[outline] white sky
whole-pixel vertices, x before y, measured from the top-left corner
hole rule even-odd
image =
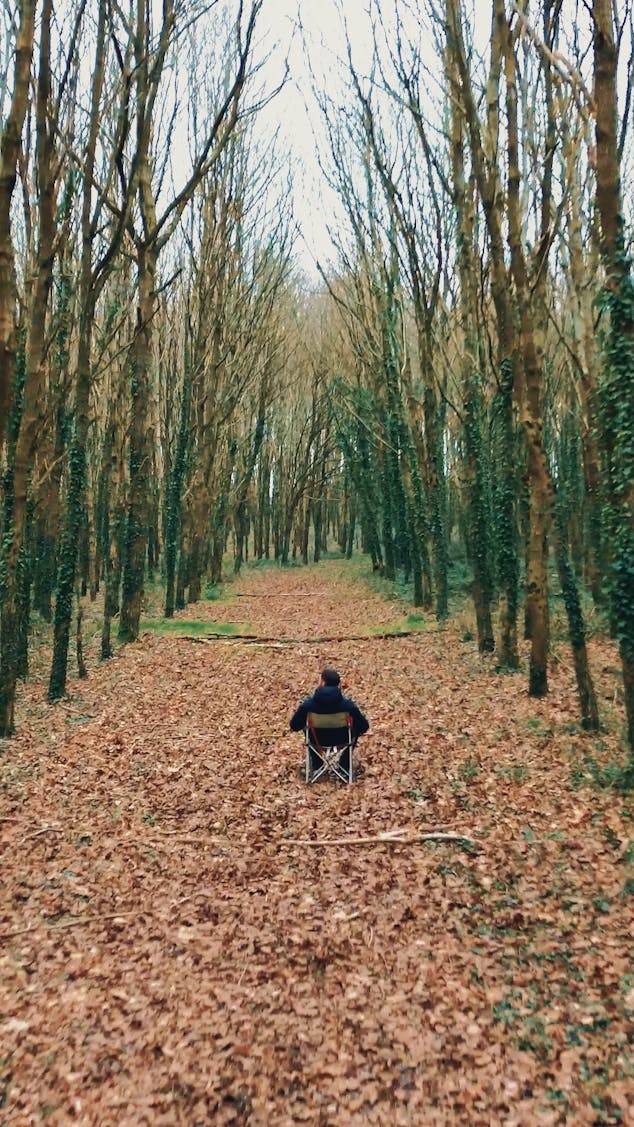
[[[343,55],[343,38],[341,20],[335,0],[266,0],[260,19],[261,32],[271,44],[277,40],[269,65],[271,86],[282,76],[284,58],[288,52],[289,81],[267,109],[265,117],[271,127],[280,126],[283,146],[289,150],[299,165],[294,184],[294,212],[302,233],[296,247],[296,256],[301,267],[313,278],[317,278],[316,257],[324,266],[332,255],[327,226],[338,206],[337,198],[328,189],[319,170],[316,153],[321,126],[319,110],[312,104],[310,67],[306,55],[307,44],[311,63],[318,83],[325,74],[334,82],[338,59]],[[344,0],[348,28],[356,49],[367,57],[371,48],[366,0]]]
[[[325,88],[337,104],[342,81],[341,74],[347,70],[343,21],[344,17],[356,67],[360,75],[368,73],[373,51],[373,41],[368,10],[370,0],[265,0],[260,19],[260,35],[272,49],[265,77],[272,87],[283,73],[284,58],[288,55],[289,79],[285,87],[266,110],[261,126],[263,131],[279,125],[284,145],[301,166],[296,175],[294,187],[294,213],[302,233],[296,247],[296,257],[302,269],[314,280],[318,279],[316,259],[325,267],[335,258],[327,227],[344,221],[338,197],[325,182],[318,165],[317,149],[320,145],[325,166],[331,161],[325,141],[322,118],[311,94],[312,74],[318,89]],[[428,34],[414,6],[398,5],[401,19],[410,22],[410,34],[424,49]],[[388,27],[393,24],[397,0],[381,0],[382,18]],[[491,0],[472,0],[478,13],[481,8],[490,21]]]

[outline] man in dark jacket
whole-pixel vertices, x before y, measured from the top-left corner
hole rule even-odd
[[[355,740],[369,730],[369,722],[353,700],[343,696],[340,686],[340,676],[333,668],[325,668],[321,674],[319,685],[313,694],[304,700],[291,718],[290,727],[292,731],[301,731],[305,728],[308,713],[327,714],[346,712],[351,715],[353,723],[352,733]],[[341,757],[340,765],[345,772],[349,772],[349,754],[346,750]],[[311,751],[311,771],[319,768],[320,762]]]

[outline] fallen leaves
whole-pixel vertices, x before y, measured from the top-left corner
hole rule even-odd
[[[520,677],[495,677],[451,626],[411,637],[259,649],[237,643],[185,648],[174,638],[148,637],[74,687],[70,708],[44,708],[32,683],[20,691],[33,719],[4,751],[1,800],[0,1114],[11,1127],[40,1121],[115,1124],[403,1124],[517,1125],[634,1122],[633,821],[630,801],[571,782],[571,770],[584,762],[589,738],[572,730],[576,716],[574,677],[565,655],[553,669],[551,699],[529,702]],[[401,608],[368,594],[332,564],[315,569],[251,574],[239,581],[254,633],[284,638],[357,633],[404,616]],[[374,736],[359,748],[367,774],[351,789],[328,783],[307,789],[296,776],[302,741],[287,731],[288,717],[325,664],[334,664],[372,721]],[[220,622],[237,618],[235,607],[216,602],[183,613]],[[479,847],[473,856],[458,847],[467,837]]]

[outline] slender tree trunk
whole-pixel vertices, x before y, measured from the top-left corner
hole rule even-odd
[[[303,506],[302,531],[301,540],[302,562],[307,567],[309,560],[309,545],[311,521],[313,510],[311,503],[308,499]]]
[[[559,498],[554,526],[555,542],[555,552],[558,574],[566,610],[583,726],[586,730],[598,731],[600,726],[598,706],[588,660],[583,615],[576,582],[570,562],[567,535],[561,500]]]
[[[90,417],[91,365],[91,342],[98,288],[93,273],[93,239],[92,206],[93,178],[97,141],[100,124],[100,106],[105,70],[106,8],[100,5],[91,93],[91,107],[84,173],[81,227],[82,248],[79,287],[80,300],[74,428],[69,455],[69,475],[66,510],[59,552],[52,660],[49,684],[49,699],[56,700],[64,695],[66,684],[68,652],[79,540],[85,509],[86,475],[86,447]]]
[[[356,528],[356,506],[351,498],[350,502],[347,541],[345,548],[345,554],[347,559],[351,559],[353,554]]]
[[[488,454],[485,450],[483,419],[484,411],[482,385],[484,361],[483,350],[478,339],[479,325],[476,284],[477,272],[474,248],[475,230],[475,215],[472,192],[467,190],[464,165],[463,119],[455,99],[452,105],[451,146],[454,203],[457,221],[458,254],[457,258],[461,292],[461,308],[465,353],[463,369],[463,432],[465,448],[464,470],[468,513],[464,537],[473,573],[473,597],[476,616],[479,653],[491,653],[495,647],[491,610],[493,595],[493,555]],[[454,61],[449,57],[449,64],[454,68],[450,76],[454,86],[457,80]]]
[[[529,696],[540,697],[546,695],[548,688],[547,674],[549,643],[548,572],[548,538],[553,506],[552,482],[544,450],[542,410],[543,358],[539,343],[522,240],[522,224],[520,208],[520,173],[518,151],[516,64],[513,44],[505,13],[504,0],[496,0],[496,18],[500,40],[504,43],[506,84],[508,141],[508,223],[512,273],[517,293],[520,328],[520,341],[525,386],[523,424],[527,448],[530,495],[530,524],[527,566],[526,600],[530,629],[531,648],[529,678]]]
[[[239,574],[244,559],[245,543],[248,537],[247,498],[262,445],[265,430],[266,382],[266,373],[262,375],[257,417],[247,464],[244,473],[237,495],[235,521],[238,543],[238,547],[234,564],[234,574]]]
[[[36,112],[36,155],[38,202],[38,233],[35,275],[29,296],[27,316],[25,385],[21,424],[15,451],[14,470],[14,499],[12,549],[9,555],[8,570],[10,575],[19,554],[30,550],[27,526],[30,522],[28,499],[38,440],[45,424],[46,389],[45,353],[47,313],[52,284],[54,255],[56,196],[55,172],[53,166],[54,154],[47,116],[50,111],[51,80],[50,75],[50,24],[52,12],[52,0],[44,0],[41,22]],[[28,619],[23,625],[28,633]]]
[[[169,479],[166,512],[165,545],[166,592],[164,613],[166,618],[173,617],[175,606],[175,583],[178,557],[182,548],[182,488],[185,475],[191,404],[191,373],[188,355],[185,356],[180,423],[175,456]]]
[[[125,529],[125,514],[120,501],[116,499],[111,518],[109,516],[108,539],[109,546],[108,555],[104,561],[105,571],[104,612],[103,617],[101,647],[101,660],[107,660],[112,657],[111,626],[112,618],[119,612],[119,595],[121,579]]]
[[[482,203],[488,238],[492,297],[497,321],[497,352],[496,361],[498,385],[493,404],[495,472],[493,481],[499,614],[498,664],[502,669],[516,670],[519,664],[517,641],[518,572],[515,502],[515,445],[513,411],[513,398],[517,390],[518,356],[511,283],[506,265],[502,218],[503,192],[497,165],[499,103],[500,99],[499,81],[502,53],[498,32],[492,42],[492,60],[487,87],[486,151],[467,64],[457,0],[446,0],[446,28],[448,49],[453,58],[456,76],[454,93],[463,106],[475,178]]]
[[[72,433],[72,403],[70,395],[71,380],[69,371],[71,320],[72,281],[70,255],[67,237],[74,194],[72,176],[67,175],[61,208],[64,234],[64,246],[59,259],[59,271],[55,286],[56,296],[53,318],[56,327],[54,341],[52,386],[49,393],[49,417],[53,419],[53,426],[46,430],[44,438],[49,440],[42,450],[38,441],[38,456],[42,463],[51,466],[40,484],[36,501],[38,547],[34,578],[34,606],[49,623],[53,620],[52,598],[55,591],[58,549],[61,527],[61,488],[67,453]]]
[[[149,515],[149,500],[151,488],[153,431],[150,424],[150,410],[152,367],[152,327],[156,306],[155,284],[156,258],[154,248],[142,245],[138,247],[139,289],[137,320],[131,367],[132,397],[132,417],[130,431],[130,471],[119,639],[126,642],[138,640],[144,592],[144,580],[148,541]]]
[[[20,638],[19,624],[21,581],[27,566],[23,550],[15,561],[13,571],[8,573],[3,559],[0,569],[0,687],[0,736],[6,738],[14,734],[14,714],[15,688],[18,675]],[[24,381],[24,351],[18,351],[15,360],[15,382],[7,431],[7,467],[3,480],[4,491],[2,511],[2,538],[10,552],[14,510],[13,468],[22,412]]]
[[[567,236],[570,249],[570,276],[573,302],[573,329],[579,362],[577,386],[579,390],[582,410],[581,441],[587,515],[587,528],[583,543],[586,577],[595,606],[600,606],[604,603],[603,581],[605,566],[605,553],[603,541],[600,457],[596,431],[597,389],[596,371],[599,365],[599,356],[594,325],[593,292],[591,281],[599,267],[599,257],[596,246],[596,237],[592,238],[589,254],[584,257],[581,202],[577,186],[581,176],[580,159],[577,145],[566,130],[564,137],[564,157],[566,161],[566,178],[569,186]]]
[[[31,61],[33,49],[36,1],[32,0],[21,0],[19,7],[19,23],[17,34],[13,91],[9,111],[0,138],[0,454],[3,448],[14,382],[16,347],[16,326],[15,322],[16,286],[13,242],[11,228],[11,205],[16,178],[16,173],[22,133],[28,102]]]
[[[91,338],[93,322],[93,294],[86,294],[80,317],[77,365],[77,383],[74,427],[69,456],[69,478],[65,516],[59,551],[56,601],[54,623],[53,655],[49,683],[49,699],[55,701],[65,694],[69,645],[78,548],[85,510],[86,476],[86,446],[89,424],[89,408],[91,381]]]
[[[606,296],[604,302],[610,319],[605,338],[604,369],[600,391],[600,417],[606,485],[606,523],[610,540],[610,594],[613,618],[616,624],[622,666],[628,742],[631,750],[631,763],[634,768],[634,458],[632,454],[634,443],[634,284],[631,261],[625,247],[617,137],[617,100],[616,96],[617,54],[611,0],[593,0],[593,14],[595,23],[594,50],[596,124],[597,153],[596,158],[597,206],[601,218],[602,250],[606,272]]]

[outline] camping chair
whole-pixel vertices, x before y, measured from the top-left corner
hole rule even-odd
[[[313,783],[328,774],[347,784],[352,784],[354,774],[353,761],[353,753],[357,742],[353,734],[352,717],[349,713],[343,712],[328,714],[308,712],[305,730],[306,764],[306,783]],[[346,750],[348,754],[349,770],[341,767],[339,760]],[[311,753],[320,761],[317,767],[311,771]]]

